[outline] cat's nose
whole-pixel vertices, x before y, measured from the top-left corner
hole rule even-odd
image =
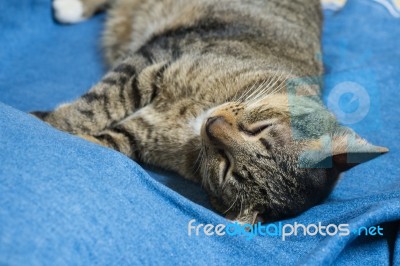
[[[220,135],[225,135],[222,133],[226,133],[227,129],[226,127],[228,124],[224,117],[222,116],[212,116],[214,117],[209,117],[206,122],[205,129],[207,135],[210,140],[217,140],[223,136]]]
[[[209,117],[206,122],[206,126],[207,128],[209,127],[215,122],[220,119],[224,119],[223,118],[222,116],[212,116],[214,117]]]

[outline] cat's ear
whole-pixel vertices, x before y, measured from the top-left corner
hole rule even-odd
[[[317,140],[309,142],[309,150],[306,150],[300,157],[300,162],[303,166],[313,168],[330,168],[334,167],[341,172],[349,169],[352,167],[375,158],[389,151],[387,148],[373,145],[363,139],[351,129],[346,127],[341,126],[332,134],[323,136]]]

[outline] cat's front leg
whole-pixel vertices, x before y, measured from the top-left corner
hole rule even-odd
[[[186,178],[195,181],[200,181],[198,174],[198,167],[200,148],[200,140],[192,131],[187,124],[185,120],[176,116],[179,110],[172,107],[170,111],[166,112],[161,112],[150,105],[137,112],[114,125],[97,134],[89,135],[79,135],[84,139],[116,150],[126,155],[136,161],[142,162],[179,173]]]
[[[84,95],[71,103],[63,104],[58,107],[53,111],[49,112],[32,112],[32,114],[44,121],[61,130],[75,134],[93,134],[102,130],[114,122],[118,121],[133,112],[134,103],[129,100],[133,98],[132,92],[133,88],[129,85],[136,79],[136,75],[132,69],[132,73],[113,71],[107,74],[103,79]]]
[[[142,151],[146,151],[146,142],[151,140],[143,138],[143,134],[147,134],[148,128],[146,123],[143,123],[143,119],[137,115],[133,115],[133,118],[129,117],[124,120],[97,133],[93,134],[78,134],[76,135],[88,141],[113,149],[122,153],[136,161],[146,161],[145,156],[142,155]],[[152,109],[147,107],[143,109]]]
[[[68,132],[75,134],[95,134],[101,131],[131,114],[136,110],[147,104],[147,98],[145,96],[149,93],[145,87],[138,83],[139,74],[144,68],[147,62],[142,57],[137,56],[123,62],[103,77],[101,81],[80,98],[71,103],[61,105],[52,112],[32,112],[33,115],[59,129]]]

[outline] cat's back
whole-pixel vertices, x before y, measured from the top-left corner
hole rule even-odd
[[[104,44],[108,60],[113,63],[130,52],[144,52],[151,54],[152,60],[158,61],[175,59],[184,55],[200,56],[208,54],[232,56],[239,60],[246,60],[253,59],[265,65],[284,64],[291,64],[295,69],[304,68],[304,74],[311,75],[319,73],[321,69],[319,63],[321,22],[322,18],[319,0],[218,0],[150,0],[146,1],[130,0],[118,0],[110,11],[104,36]]]

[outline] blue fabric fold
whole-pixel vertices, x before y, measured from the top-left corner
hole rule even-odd
[[[372,1],[362,0],[349,1],[341,11],[326,11],[323,38],[323,58],[326,69],[324,99],[328,104],[332,92],[346,82],[355,83],[365,89],[371,100],[370,112],[360,121],[351,125],[362,136],[374,144],[389,147],[389,153],[350,170],[341,179],[330,197],[321,204],[296,217],[280,222],[284,224],[349,224],[349,236],[290,236],[283,241],[280,237],[257,236],[250,240],[242,236],[224,236],[188,235],[188,222],[195,218],[196,223],[229,224],[226,220],[210,208],[206,195],[199,185],[186,181],[174,174],[140,166],[123,155],[54,129],[26,113],[30,111],[51,109],[63,102],[75,99],[99,80],[106,68],[101,57],[99,39],[105,16],[100,14],[83,23],[74,25],[59,25],[52,20],[50,0],[2,0],[0,4],[0,106],[0,264],[21,265],[33,265],[98,264],[103,265],[192,263],[196,265],[246,263],[252,265],[271,262],[283,265],[299,264],[316,265],[334,264],[339,265],[400,264],[400,190],[398,133],[400,129],[399,116],[400,52],[398,45],[400,38],[400,19],[393,18],[386,9]],[[359,228],[379,225],[383,227],[383,236],[359,236],[353,231]],[[338,105],[351,112],[354,101],[346,95]]]

